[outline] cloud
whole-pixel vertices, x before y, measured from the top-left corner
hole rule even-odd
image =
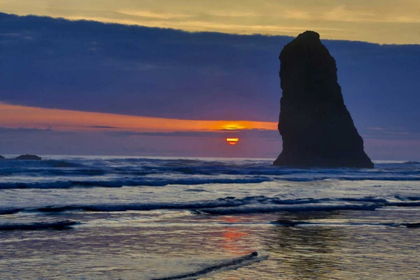
[[[218,10],[214,11],[209,11],[205,13],[212,16],[221,17],[257,17],[258,15],[257,13],[250,11],[237,11],[221,10]]]
[[[191,17],[191,15],[185,14],[179,14],[160,12],[147,11],[135,10],[119,10],[116,12],[126,15],[142,17],[154,18],[157,19],[165,19],[182,18],[186,18]]]
[[[316,11],[294,10],[287,10],[285,13],[285,17],[289,19],[301,20],[310,21],[323,21],[340,22],[363,23],[394,23],[392,24],[401,23],[420,23],[420,18],[415,16],[410,16],[394,14],[381,14],[376,11],[372,10],[364,10],[360,9],[356,10],[349,9],[347,5],[343,5],[336,7],[332,8],[325,11]]]
[[[278,119],[280,97],[278,56],[284,45],[291,41],[292,37],[253,35],[246,36],[215,33],[193,33],[174,30],[83,21],[72,21],[32,16],[22,17],[0,14],[0,45],[2,51],[0,57],[0,102],[31,108],[49,108],[77,111],[78,116],[92,112],[140,117],[132,122],[113,115],[103,123],[101,118],[73,118],[78,127],[82,126],[88,130],[111,130],[113,126],[119,130],[145,132],[127,125],[147,123],[145,117],[162,119],[163,131],[178,131],[169,120],[203,121],[208,120],[235,120],[269,122],[274,128],[272,134],[278,145],[280,138],[275,130],[275,124]],[[372,139],[390,139],[385,133],[373,133],[367,128],[378,127],[388,130],[397,127],[404,127],[404,131],[412,132],[418,129],[420,96],[418,92],[418,77],[420,73],[420,45],[382,45],[359,42],[323,40],[337,61],[339,81],[346,103],[360,132]],[[27,125],[35,119],[26,117],[15,123],[15,127],[65,129],[54,123],[55,118],[43,119],[32,126]],[[9,111],[1,109],[0,127],[12,123],[18,119],[6,119],[3,115]],[[195,137],[170,135],[190,141]],[[411,135],[401,134],[399,139],[411,139]],[[62,118],[67,114],[60,111],[54,116]],[[152,136],[137,136],[151,140]],[[219,125],[218,130],[227,128]],[[185,131],[194,131],[186,127]]]
[[[165,28],[174,28],[189,31],[213,31],[240,34],[250,34],[257,33],[275,35],[296,35],[306,28],[326,31],[323,38],[336,39],[358,40],[383,43],[419,43],[418,29],[420,24],[418,15],[420,7],[419,0],[351,0],[325,0],[321,1],[305,0],[229,0],[219,1],[197,0],[163,0],[155,1],[109,0],[95,1],[91,0],[77,1],[39,0],[2,0],[2,11],[22,15],[32,14],[73,19],[95,20],[110,23],[129,24]]]
[[[107,130],[112,129],[114,130],[144,132],[193,131],[220,131],[224,130],[228,131],[237,130],[262,129],[267,130],[277,130],[277,123],[273,122],[265,122],[225,120],[186,120],[163,118],[158,118],[115,114],[111,114],[70,110],[49,109],[33,107],[12,105],[8,104],[0,103],[0,125],[11,128],[23,127],[30,128],[36,128],[53,127],[59,131],[78,131]]]
[[[0,127],[0,131],[2,134],[13,133],[27,134],[28,133],[48,133],[54,131],[54,130],[50,128],[46,129],[30,128],[14,128]]]
[[[90,126],[90,128],[105,129],[119,129],[118,127],[108,126],[94,125],[96,126]]]
[[[224,139],[228,137],[243,137],[246,139],[269,139],[280,140],[280,137],[278,131],[258,129],[247,129],[243,130],[239,130],[231,131],[227,130],[211,131],[179,131],[157,132],[147,132],[125,131],[111,131],[106,133],[109,135],[121,137],[134,137],[138,136],[153,137],[196,137],[211,138]]]
[[[2,48],[0,85],[0,101],[31,106],[179,119],[237,119],[277,122],[280,92],[278,75],[279,67],[278,56],[282,47],[292,39],[282,36],[244,36],[213,33],[190,33],[180,31],[82,21],[75,22],[30,16],[20,17],[1,14],[0,34],[21,34],[17,36],[0,36]],[[419,74],[420,46],[393,46],[343,41],[324,41],[337,61],[339,78],[346,102],[357,123],[365,127],[380,126],[387,120],[394,126],[419,117],[416,106],[418,100],[416,79]],[[30,40],[21,39],[28,36],[34,38]],[[395,100],[395,92],[401,95]]]

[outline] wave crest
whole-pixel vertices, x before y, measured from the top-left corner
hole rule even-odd
[[[0,231],[6,231],[25,230],[62,230],[69,229],[74,225],[78,224],[78,222],[67,220],[64,221],[50,222],[27,223],[21,224],[0,224]]]
[[[56,213],[70,211],[109,212],[134,211],[171,210],[190,210],[198,213],[224,215],[250,213],[294,212],[313,211],[363,210],[372,211],[382,207],[420,207],[420,200],[414,200],[414,197],[395,199],[389,201],[385,199],[372,197],[348,198],[318,198],[282,199],[275,197],[253,196],[241,198],[228,197],[212,200],[188,202],[146,203],[109,204],[71,205],[53,205],[36,208],[10,208],[0,209],[0,214],[6,215],[21,212],[49,212]]]

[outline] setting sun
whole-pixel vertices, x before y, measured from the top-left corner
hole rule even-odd
[[[226,138],[227,143],[229,143],[231,145],[235,145],[239,142],[239,138]]]

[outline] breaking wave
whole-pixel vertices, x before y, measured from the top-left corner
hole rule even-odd
[[[320,225],[324,226],[328,225],[329,226],[376,226],[397,227],[416,228],[420,228],[420,223],[349,223],[351,222],[343,223],[325,223],[307,222],[303,221],[283,220],[278,220],[280,221],[272,222],[272,224],[279,226],[291,227],[300,226],[316,226]]]
[[[406,161],[408,162],[404,162],[404,164],[414,164],[412,165],[416,164],[420,164],[420,161]]]
[[[18,224],[0,224],[0,231],[8,231],[25,230],[29,231],[36,230],[62,230],[69,229],[74,225],[78,224],[78,223],[74,221],[70,221],[66,220],[67,221],[47,222],[30,223]]]
[[[352,198],[324,198],[316,199],[312,198],[290,199],[282,199],[275,197],[253,196],[242,198],[228,197],[205,201],[161,203],[132,203],[110,204],[93,204],[85,205],[81,204],[71,205],[52,205],[34,208],[10,208],[0,209],[0,214],[6,215],[22,212],[33,212],[56,213],[72,211],[103,212],[138,211],[169,210],[189,210],[199,214],[227,215],[240,214],[288,212],[327,211],[353,210],[366,211],[373,211],[379,208],[388,207],[420,207],[420,200],[402,198],[389,201],[385,199],[372,197]]]
[[[0,190],[3,189],[62,189],[79,187],[81,188],[96,187],[117,188],[127,186],[127,187],[136,186],[152,186],[161,187],[169,185],[191,185],[214,184],[241,184],[260,183],[270,181],[270,179],[265,177],[254,177],[252,178],[231,178],[233,179],[225,178],[183,178],[179,179],[167,178],[169,179],[155,178],[129,179],[123,180],[119,179],[115,180],[92,180],[80,181],[76,180],[49,182],[18,182],[8,183],[10,182],[0,183]]]
[[[178,159],[116,158],[86,158],[53,159],[38,161],[22,161],[6,160],[0,161],[0,190],[9,189],[54,189],[103,187],[116,188],[127,186],[133,187],[138,186],[165,186],[173,184],[186,185],[217,184],[244,184],[287,181],[294,182],[307,182],[328,180],[345,181],[361,181],[365,180],[380,181],[420,181],[420,167],[417,161],[405,162],[378,163],[374,170],[344,168],[336,169],[304,169],[282,168],[271,166],[271,161],[263,160],[241,160],[221,161]]]

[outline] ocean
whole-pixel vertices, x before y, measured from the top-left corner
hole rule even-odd
[[[45,156],[43,161],[0,160],[0,279],[420,279],[420,162],[388,161],[375,161],[376,169],[296,169],[273,167],[270,159],[98,157]]]

